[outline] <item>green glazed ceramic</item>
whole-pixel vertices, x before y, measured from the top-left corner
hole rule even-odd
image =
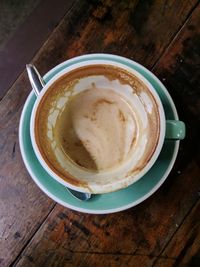
[[[30,138],[30,118],[33,106],[36,98],[33,92],[31,92],[27,99],[22,112],[20,123],[19,132],[20,146],[23,159],[26,167],[31,177],[40,188],[44,192],[51,198],[62,205],[71,209],[86,213],[101,214],[117,212],[133,207],[146,199],[150,196],[160,187],[167,177],[171,170],[175,161],[178,151],[179,145],[179,141],[169,140],[165,140],[162,150],[156,162],[147,174],[135,183],[124,189],[114,192],[100,195],[96,195],[87,201],[81,201],[75,198],[69,193],[65,187],[53,179],[43,168],[40,164],[33,150]],[[73,64],[89,60],[110,60],[122,63],[134,69],[144,76],[153,86],[156,90],[162,102],[164,108],[166,120],[178,120],[178,117],[175,106],[168,92],[164,86],[152,73],[142,66],[134,61],[117,56],[104,54],[92,54],[74,58],[63,63],[55,67],[44,76],[45,81],[47,82],[60,71]]]

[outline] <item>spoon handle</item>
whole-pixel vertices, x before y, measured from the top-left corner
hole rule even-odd
[[[45,85],[45,82],[44,81],[35,67],[31,64],[27,64],[26,67],[29,79],[32,87],[36,95],[37,97]]]

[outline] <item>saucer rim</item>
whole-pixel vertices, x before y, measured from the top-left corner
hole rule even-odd
[[[38,186],[45,194],[58,203],[70,209],[85,213],[94,214],[108,214],[117,212],[125,210],[135,206],[142,202],[148,198],[154,193],[158,190],[158,189],[164,182],[168,176],[175,162],[178,152],[180,141],[175,141],[175,145],[172,158],[171,156],[169,165],[164,174],[160,179],[158,183],[147,193],[142,197],[135,201],[123,206],[116,208],[100,210],[95,210],[85,208],[81,208],[70,204],[60,199],[56,196],[48,191],[42,184],[35,175],[32,170],[27,160],[22,138],[23,126],[23,122],[26,115],[26,111],[30,102],[30,100],[34,94],[32,90],[27,98],[21,114],[20,122],[19,127],[19,143],[22,156],[25,165],[27,170],[31,177]],[[179,120],[176,108],[174,103],[170,95],[165,87],[157,77],[150,71],[138,63],[132,60],[122,57],[114,55],[108,54],[91,54],[89,55],[85,55],[74,58],[63,62],[58,65],[49,71],[44,75],[44,79],[48,79],[52,74],[53,72],[58,70],[58,69],[63,67],[67,63],[69,64],[77,60],[87,58],[87,60],[96,56],[105,56],[109,57],[113,59],[114,58],[126,61],[137,66],[150,74],[153,78],[159,85],[164,92],[170,103],[175,119]]]

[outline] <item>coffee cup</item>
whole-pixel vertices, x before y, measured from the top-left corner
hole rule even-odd
[[[155,89],[141,74],[124,64],[109,60],[95,60],[91,60],[75,63],[61,71],[47,83],[35,102],[31,117],[30,131],[33,148],[38,159],[45,170],[56,180],[65,186],[78,191],[96,194],[112,192],[128,186],[143,177],[154,164],[160,153],[165,139],[183,139],[185,134],[185,124],[180,121],[166,121],[162,103]]]

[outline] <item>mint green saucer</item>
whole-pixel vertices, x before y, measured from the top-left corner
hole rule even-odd
[[[179,145],[179,141],[165,141],[163,148],[156,162],[147,174],[138,181],[127,188],[112,193],[97,195],[88,201],[83,202],[76,199],[69,193],[64,186],[60,184],[51,177],[47,173],[42,167],[36,157],[33,150],[30,138],[30,118],[33,106],[36,98],[33,92],[31,92],[27,99],[23,109],[20,122],[19,133],[20,146],[23,159],[26,167],[30,175],[37,185],[51,198],[62,205],[68,208],[86,213],[101,214],[117,212],[133,207],[146,199],[150,196],[160,187],[167,177],[173,166],[178,152]],[[94,54],[77,57],[67,61],[57,66],[46,74],[44,78],[47,83],[53,76],[66,67],[78,62],[90,60],[110,60],[125,64],[141,73],[154,87],[158,93],[162,101],[165,112],[166,119],[178,120],[178,117],[175,106],[168,92],[162,83],[149,71],[138,63],[132,61],[118,56],[102,54]]]

